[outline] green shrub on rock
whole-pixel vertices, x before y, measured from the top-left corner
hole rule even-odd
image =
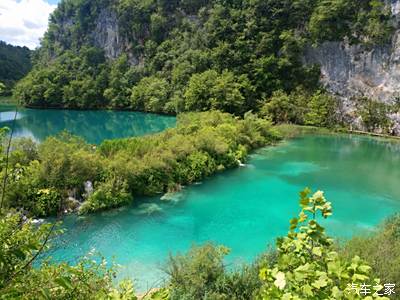
[[[132,195],[128,191],[128,186],[126,181],[122,179],[115,176],[104,182],[101,182],[94,192],[82,205],[79,209],[79,213],[82,214],[108,209],[130,204],[133,200]]]

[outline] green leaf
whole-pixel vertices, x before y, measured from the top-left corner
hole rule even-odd
[[[312,282],[312,286],[313,286],[318,289],[322,288],[323,287],[327,286],[327,282],[325,278],[321,276],[320,278],[313,283]]]
[[[50,292],[48,288],[44,288],[40,290],[40,292],[45,299],[51,299]]]
[[[70,278],[66,277],[61,277],[56,279],[55,278],[55,282],[64,288],[68,290],[72,290],[73,288]]]
[[[312,250],[312,252],[313,254],[318,256],[322,256],[322,248],[320,247],[314,247]]]
[[[298,219],[296,218],[292,218],[290,221],[291,227],[290,225],[290,230],[292,230],[296,229],[296,228],[298,224]]]

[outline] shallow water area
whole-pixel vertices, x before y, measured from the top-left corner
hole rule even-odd
[[[209,241],[225,245],[232,250],[226,261],[233,267],[244,262],[249,262],[266,249],[277,237],[288,233],[289,219],[299,214],[298,192],[307,186],[324,191],[328,200],[333,204],[333,216],[322,223],[326,225],[329,234],[341,238],[348,238],[354,234],[368,232],[387,217],[400,210],[400,143],[360,136],[340,135],[306,136],[287,141],[277,146],[264,148],[252,154],[244,167],[224,172],[205,180],[201,184],[185,187],[176,197],[169,195],[162,200],[158,197],[137,200],[133,206],[83,217],[67,216],[63,225],[68,231],[58,239],[56,249],[50,253],[56,261],[67,261],[72,263],[94,249],[111,261],[113,257],[116,263],[122,265],[118,278],[128,277],[136,279],[136,288],[141,291],[160,283],[164,275],[161,269],[170,253],[186,252],[193,243],[199,244]]]

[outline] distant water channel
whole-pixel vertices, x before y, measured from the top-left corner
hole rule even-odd
[[[88,143],[98,144],[107,139],[121,138],[133,136],[141,136],[147,134],[159,132],[167,128],[175,126],[176,121],[175,117],[137,112],[121,111],[107,111],[101,110],[97,111],[93,110],[85,111],[72,110],[46,109],[24,109],[19,109],[15,129],[15,137],[30,137],[39,142],[43,141],[47,137],[56,134],[64,130],[66,130],[73,134],[83,137]],[[6,126],[10,127],[15,115],[15,108],[11,106],[0,105],[0,127]]]
[[[110,261],[114,258],[115,262],[122,265],[118,278],[128,277],[134,278],[138,289],[143,290],[156,284],[165,275],[161,270],[169,253],[186,252],[193,243],[200,244],[209,241],[227,246],[232,250],[226,261],[232,266],[251,261],[279,236],[287,233],[290,218],[298,214],[298,192],[306,186],[325,191],[326,197],[333,203],[334,215],[324,223],[330,234],[340,238],[346,238],[358,233],[372,232],[386,217],[400,211],[400,143],[360,136],[334,135],[330,136],[307,136],[284,142],[278,146],[265,148],[253,154],[245,167],[225,172],[206,180],[201,184],[191,186],[165,200],[159,198],[137,200],[137,205],[83,217],[67,216],[64,223],[67,232],[57,240],[55,249],[51,254],[56,261],[67,261],[72,263],[92,250],[98,251]],[[87,122],[85,126],[88,130],[93,127]]]

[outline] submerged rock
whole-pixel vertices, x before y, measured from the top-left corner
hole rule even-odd
[[[158,205],[154,203],[144,203],[139,206],[135,213],[139,215],[151,215],[156,213],[160,213],[162,210],[162,208]]]
[[[179,202],[183,200],[185,196],[183,192],[181,191],[179,192],[169,192],[163,195],[160,199],[161,201],[172,202]]]
[[[68,197],[65,202],[65,209],[64,213],[68,213],[70,212],[77,211],[80,207],[82,203],[78,200],[73,197]]]

